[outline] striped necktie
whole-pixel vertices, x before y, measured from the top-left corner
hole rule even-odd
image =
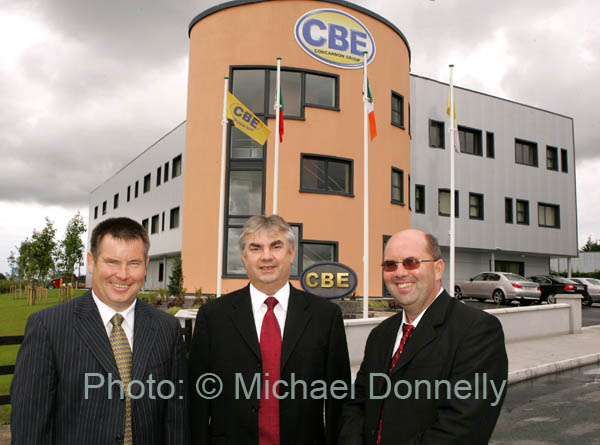
[[[124,318],[121,314],[116,313],[111,320],[113,327],[111,331],[109,340],[112,348],[117,366],[125,392],[125,410],[124,445],[133,445],[132,432],[131,400],[126,391],[128,385],[131,379],[132,361],[132,352],[126,335],[122,325]]]

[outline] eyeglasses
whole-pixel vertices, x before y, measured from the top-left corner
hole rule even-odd
[[[439,259],[420,259],[413,257],[407,257],[401,261],[387,260],[383,261],[381,265],[385,272],[393,272],[397,270],[399,264],[403,265],[404,269],[409,270],[414,270],[419,268],[422,262],[434,262]]]

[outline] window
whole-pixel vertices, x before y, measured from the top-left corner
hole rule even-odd
[[[445,141],[444,122],[429,120],[429,146],[436,148],[445,148],[444,141]]]
[[[466,127],[458,126],[458,130],[460,147],[460,151],[463,153],[471,154],[479,156],[482,156],[482,133],[480,130],[468,128]]]
[[[129,202],[131,197],[131,187],[132,186],[128,185],[127,190],[127,202]]]
[[[489,158],[495,158],[495,148],[494,133],[490,132],[486,132],[486,156]]]
[[[516,199],[516,220],[517,224],[529,225],[529,202],[525,200],[520,200]]]
[[[135,183],[134,198],[137,198],[138,197],[139,187],[139,181],[136,181]]]
[[[168,162],[164,164],[164,174],[163,181],[164,183],[168,182],[169,178],[169,162]]]
[[[336,78],[327,76],[308,73],[305,74],[305,105],[329,108],[337,108],[336,97],[337,92],[336,83]]]
[[[94,211],[94,219],[97,219],[98,215],[98,206],[95,206]]]
[[[150,191],[151,181],[151,174],[149,173],[144,177],[143,186],[143,193],[146,193]]]
[[[156,185],[157,187],[161,185],[161,167],[159,167],[157,168],[156,179]]]
[[[439,189],[438,198],[438,214],[441,216],[450,216],[450,189]],[[455,190],[455,217],[458,218],[459,214],[459,195],[458,190]]]
[[[409,173],[408,178],[408,189],[407,187],[408,198],[407,196],[408,200],[409,210],[411,209],[411,198],[410,194],[411,188],[411,177]]]
[[[105,215],[107,211],[107,201],[104,201],[102,205],[102,215]]]
[[[473,193],[469,193],[469,218],[473,219],[484,220],[484,198],[483,194]]]
[[[118,193],[114,195],[113,200],[113,209],[117,209],[119,204],[119,195]]]
[[[158,280],[160,282],[162,282],[164,279],[164,264],[162,261],[160,264],[159,262]]]
[[[318,155],[301,154],[300,191],[305,192],[328,193],[352,196],[353,192],[353,163],[350,159],[330,157]]]
[[[147,217],[146,219],[142,220],[142,226],[147,232],[148,230],[148,225],[149,221]]]
[[[394,125],[404,129],[404,97],[401,95],[392,91],[391,108],[391,117],[392,117],[391,121],[392,125]]]
[[[170,229],[178,228],[179,226],[179,216],[180,212],[179,207],[177,207],[170,210]]]
[[[260,214],[262,210],[262,206],[263,172],[259,170],[236,170],[230,172],[229,179],[229,201],[228,214],[231,216],[247,216]]]
[[[284,101],[284,116],[295,117],[302,117],[302,93],[301,89],[302,79],[302,73],[291,71],[281,71],[281,89]],[[274,104],[276,100],[276,70],[269,70],[269,96],[266,109],[266,115],[274,115]]]
[[[158,233],[159,219],[159,214],[152,216],[151,223],[151,234],[153,234]]]
[[[162,218],[161,231],[164,231],[165,229],[165,213],[163,210],[162,214]]]
[[[509,223],[512,224],[513,222],[513,199],[506,196],[505,201],[505,223]]]
[[[560,209],[558,205],[542,203],[538,203],[538,225],[541,227],[560,228]]]
[[[546,166],[549,171],[550,170],[558,171],[558,151],[557,147],[547,146],[546,155],[546,161],[547,159]]]
[[[515,139],[515,163],[532,166],[538,167],[537,145],[536,143]]]
[[[337,242],[319,241],[304,240],[301,242],[302,248],[302,269],[304,270],[316,263],[329,262],[333,262],[337,261],[338,255],[337,256],[338,246]]]
[[[391,180],[391,201],[392,203],[404,205],[404,176],[403,170],[392,167]]]
[[[232,125],[230,128],[230,159],[263,159],[263,146]]]
[[[521,276],[525,276],[525,268],[524,262],[520,262],[499,260],[495,260],[495,270],[499,272],[504,272],[513,273]]]
[[[173,160],[172,174],[172,178],[174,178],[180,176],[182,172],[182,155],[177,155]]]
[[[425,213],[425,186],[423,185],[415,185],[415,212],[418,213]]]
[[[568,157],[567,150],[565,149],[561,149],[561,171],[565,173],[568,173]]]

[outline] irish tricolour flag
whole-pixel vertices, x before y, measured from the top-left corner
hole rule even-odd
[[[367,79],[367,85],[368,101],[367,106],[369,122],[369,129],[370,139],[372,140],[376,137],[377,133],[375,118],[374,109],[374,104],[371,92],[369,81]]]

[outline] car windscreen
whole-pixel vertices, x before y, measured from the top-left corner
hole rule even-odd
[[[589,282],[594,285],[600,285],[600,280],[596,279],[593,279],[592,278],[588,279]]]
[[[526,279],[526,278],[519,275],[510,273],[507,273],[503,275],[509,280],[512,281],[530,281]]]
[[[551,276],[551,278],[555,281],[559,282],[560,283],[566,284],[570,284],[574,283],[572,281],[559,276]]]

